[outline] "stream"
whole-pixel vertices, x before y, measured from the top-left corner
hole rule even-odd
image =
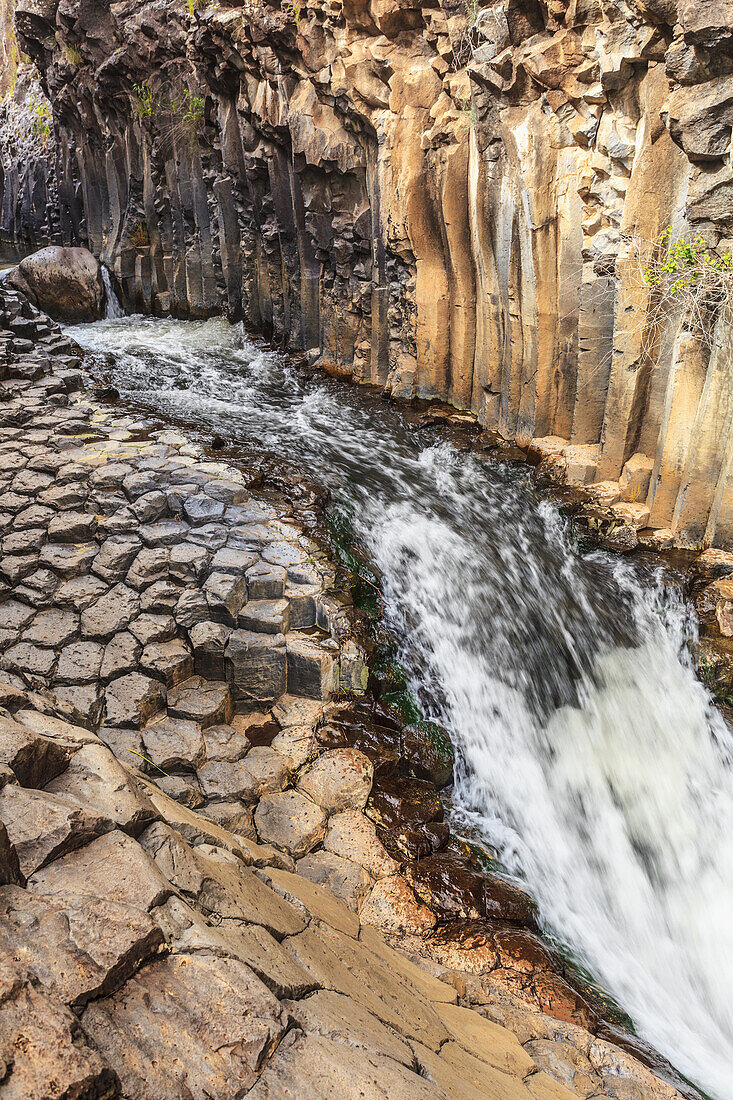
[[[124,397],[211,433],[276,453],[325,484],[352,509],[355,532],[383,574],[385,610],[413,690],[427,715],[447,727],[457,751],[454,815],[494,848],[540,906],[543,925],[630,1015],[639,1034],[715,1100],[733,1100],[733,739],[693,671],[686,648],[695,628],[677,592],[643,568],[599,552],[580,554],[555,508],[532,493],[526,472],[481,462],[406,426],[398,407],[317,374],[294,370],[284,357],[255,344],[223,320],[185,322],[126,316],[66,329],[85,349],[111,354],[110,379]]]

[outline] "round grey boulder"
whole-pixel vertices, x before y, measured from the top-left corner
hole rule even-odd
[[[100,319],[104,314],[105,296],[100,262],[86,249],[78,247],[49,246],[23,259],[8,278],[7,282],[26,295],[33,303],[56,321],[69,323],[88,322]]]

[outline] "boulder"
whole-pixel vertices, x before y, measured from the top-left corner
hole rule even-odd
[[[87,249],[49,246],[23,259],[7,279],[8,283],[28,296],[34,304],[58,321],[71,323],[96,321],[104,315],[104,293],[101,264]]]

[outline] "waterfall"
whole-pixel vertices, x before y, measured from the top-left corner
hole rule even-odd
[[[102,276],[105,292],[105,319],[117,319],[125,316],[125,313],[114,290],[109,272],[106,266],[101,264]]]
[[[124,396],[202,428],[288,457],[350,504],[354,526],[381,571],[387,619],[399,643],[401,662],[426,715],[446,725],[458,752],[452,819],[490,843],[537,901],[545,926],[630,1014],[639,1033],[717,1100],[733,1100],[733,738],[695,674],[687,648],[696,628],[679,594],[636,566],[599,552],[579,553],[554,508],[534,496],[525,472],[491,466],[409,427],[396,407],[320,376],[298,374],[283,357],[257,347],[224,321],[186,322],[137,317],[72,328],[73,336],[91,351],[114,354],[113,382]]]

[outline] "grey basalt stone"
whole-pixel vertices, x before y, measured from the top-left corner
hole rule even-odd
[[[110,682],[106,690],[106,719],[109,724],[132,727],[141,726],[165,706],[166,690],[163,684],[153,678],[144,676],[138,672],[132,672]]]
[[[244,576],[223,572],[212,572],[204,584],[203,588],[209,608],[211,619],[233,627],[237,625],[238,616],[247,600],[247,584]]]
[[[235,699],[261,704],[272,703],[285,693],[287,686],[287,657],[285,645],[285,637],[281,634],[260,634],[243,630],[234,630],[230,636],[225,653],[227,674]]]
[[[112,639],[114,635],[123,631],[139,613],[139,598],[136,592],[124,584],[117,584],[97,601],[82,612],[81,621],[82,634],[87,637],[102,639]]]
[[[231,695],[227,683],[208,681],[199,676],[193,676],[168,692],[168,711],[172,716],[191,719],[200,723],[203,728],[210,726],[228,722],[232,714],[232,706]]]

